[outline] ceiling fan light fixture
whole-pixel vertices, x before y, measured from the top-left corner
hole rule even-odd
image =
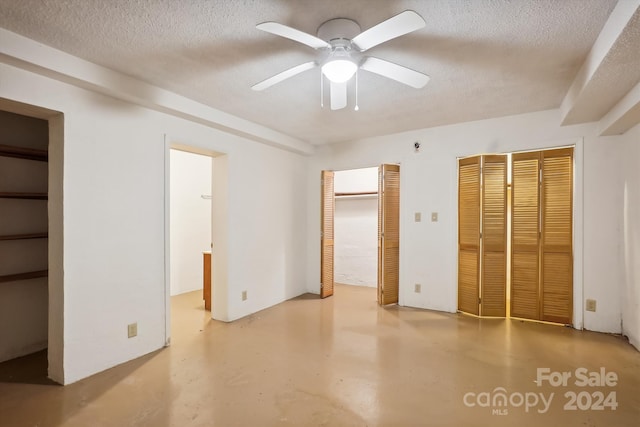
[[[357,70],[357,66],[354,62],[347,59],[334,59],[325,63],[322,67],[322,73],[331,81],[335,83],[344,83],[351,79]]]

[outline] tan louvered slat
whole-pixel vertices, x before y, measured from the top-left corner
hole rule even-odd
[[[458,257],[458,310],[468,313],[479,315],[478,292],[478,252],[474,250],[459,250]]]
[[[400,181],[400,170],[398,165],[382,165],[381,168],[383,178],[379,190],[381,213],[378,215],[382,217],[381,244],[382,256],[380,298],[382,305],[397,303],[399,298],[399,235]]]
[[[539,166],[540,152],[518,153],[512,155],[512,186],[511,217],[512,221],[511,262],[511,316],[539,320],[540,316],[539,309],[539,221]]]
[[[482,236],[481,295],[481,315],[486,316],[497,316],[502,317],[506,316],[506,208],[507,157],[503,155],[487,155],[482,158]]]
[[[506,252],[484,252],[482,259],[483,260],[482,271],[482,288],[481,315],[486,316],[506,317]]]
[[[459,163],[459,244],[461,248],[468,249],[477,249],[479,245],[480,221],[480,164],[481,156],[476,157],[461,159]]]
[[[399,256],[399,248],[397,247],[388,247],[385,249],[384,268],[384,281],[385,285],[383,295],[383,305],[389,304],[398,303],[399,297],[399,262],[398,264]]]
[[[334,185],[334,173],[331,171],[322,171],[321,210],[321,287],[320,295],[323,298],[333,295],[334,285],[334,210],[335,206]]]
[[[479,297],[480,239],[480,167],[481,157],[478,156],[459,160],[458,183],[458,292],[458,310],[473,314],[479,314]]]
[[[511,285],[512,289],[511,294],[511,316],[536,320],[539,320],[539,301],[538,292],[539,288],[538,263],[538,251],[526,252],[518,252],[512,251]]]
[[[573,159],[573,148],[543,151],[542,172],[542,263],[543,267],[541,289],[542,307],[541,320],[570,324],[572,318],[573,284],[572,237],[573,215],[572,209]]]
[[[559,323],[567,324],[571,324],[572,308],[572,280],[571,255],[567,253],[550,253],[546,252],[543,256],[542,310],[542,320]]]

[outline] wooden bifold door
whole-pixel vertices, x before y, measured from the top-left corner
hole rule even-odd
[[[507,235],[506,231],[507,211],[506,201],[507,175],[507,155],[489,155],[466,158],[459,160],[459,194],[458,243],[459,247],[458,258],[458,307],[460,311],[482,316],[506,316],[506,249]]]
[[[334,171],[322,171],[321,182],[321,281],[320,297],[323,298],[333,295],[334,287],[334,219],[335,203],[334,180]]]
[[[400,167],[396,165],[387,164],[379,166],[378,207],[378,305],[385,305],[398,303],[399,299],[399,237],[400,179]]]
[[[510,255],[510,315],[514,317],[570,324],[572,319],[573,275],[572,234],[573,220],[573,148],[566,148],[513,154],[511,164],[511,253],[507,254],[507,155],[486,155],[460,159],[458,175],[458,310],[476,315],[506,317],[507,255]]]
[[[512,163],[512,219],[511,316],[567,324],[571,324],[573,303],[573,255],[572,251],[573,233],[573,148],[546,150],[545,151],[513,154]]]

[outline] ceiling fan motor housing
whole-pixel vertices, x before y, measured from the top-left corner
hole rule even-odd
[[[357,64],[359,63],[359,55],[353,55],[360,52],[352,47],[351,39],[361,33],[361,28],[356,22],[350,19],[342,18],[336,18],[325,22],[318,28],[317,33],[318,38],[326,41],[331,45],[331,49],[326,52],[326,56],[320,61],[321,65],[336,59],[347,59],[352,61]]]
[[[349,41],[361,33],[361,29],[357,22],[350,19],[342,18],[336,18],[327,21],[320,25],[317,31],[317,37],[330,43],[335,40],[340,40],[340,39]]]

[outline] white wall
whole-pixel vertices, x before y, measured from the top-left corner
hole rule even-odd
[[[574,309],[574,326],[599,331],[620,332],[621,304],[621,264],[619,251],[622,197],[619,144],[616,138],[599,138],[595,136],[595,124],[559,127],[559,111],[552,110],[535,113],[419,130],[329,146],[317,155],[308,174],[310,196],[308,202],[309,224],[319,224],[319,171],[323,169],[341,170],[386,163],[401,163],[401,175],[400,305],[454,312],[457,307],[457,157],[481,153],[500,153],[576,144],[575,237],[574,297],[578,302]],[[316,293],[319,267],[319,244],[317,227],[311,227],[308,236],[308,290]],[[583,302],[586,296],[598,298],[598,311],[584,317]],[[414,212],[421,212],[426,221],[414,222]],[[415,153],[413,145],[416,140],[422,142],[421,152]],[[413,283],[422,283],[422,293],[413,292]],[[439,222],[430,222],[431,212],[439,212]]]
[[[337,193],[370,192],[378,192],[378,166],[373,167],[336,171],[334,174],[334,191]]]
[[[636,125],[624,135],[623,158],[624,176],[623,229],[622,234],[623,238],[624,288],[622,294],[623,333],[636,348],[640,349],[640,172],[639,168],[640,162],[640,125]]]
[[[376,194],[375,195],[355,196],[336,197],[335,202],[334,227],[334,280],[338,283],[373,287],[377,287],[377,252],[378,202]],[[377,191],[378,181],[378,175],[377,168],[366,168],[353,170],[336,171],[334,175],[334,192],[339,193],[366,192]]]
[[[305,185],[308,158],[101,95],[0,63],[0,97],[64,112],[64,303],[57,307],[63,313],[50,313],[57,319],[64,319],[63,369],[58,380],[69,383],[163,347],[167,335],[165,313],[167,292],[165,286],[165,134],[179,136],[183,143],[227,154],[228,166],[228,282],[223,284],[228,292],[226,320],[233,320],[305,292],[306,226]],[[127,339],[127,323],[138,322],[138,337]],[[241,301],[241,290],[248,290],[248,301]]]
[[[47,348],[48,342],[48,304],[47,277],[27,280],[0,283],[0,362]],[[0,235],[7,235],[46,232],[48,228],[47,219],[47,201],[42,201],[11,199],[0,199]],[[0,241],[0,275],[15,274],[48,269],[47,239],[30,239],[28,240],[8,240]],[[0,191],[15,192],[47,192],[48,174],[48,164],[44,162],[4,157],[0,157]],[[48,130],[47,121],[0,111],[0,142],[5,145],[48,150]]]
[[[170,150],[170,252],[171,296],[203,288],[203,251],[211,251],[211,199],[202,199],[202,195],[211,196],[212,176],[212,157],[196,154],[178,150]]]

